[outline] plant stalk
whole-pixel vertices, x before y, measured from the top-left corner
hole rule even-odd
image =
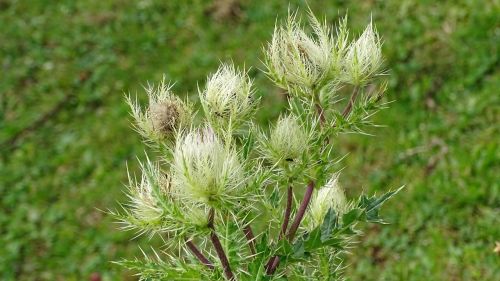
[[[318,103],[315,104],[317,114],[318,114],[320,120],[320,124],[323,125],[325,122],[324,110],[320,104]]]
[[[292,242],[303,218],[307,209],[308,206],[311,200],[312,194],[314,190],[314,183],[312,180],[308,185],[302,201],[300,205],[294,220],[289,230],[288,235],[288,239],[291,243]]]
[[[279,256],[274,256],[270,261],[268,264],[269,265],[266,273],[268,274],[266,275],[273,275],[276,270],[280,262],[280,260]]]
[[[289,186],[287,192],[287,202],[284,217],[284,219],[278,241],[282,239],[282,238],[286,233],[288,226],[290,218],[293,196],[293,191],[292,186]],[[266,265],[266,269],[267,269],[266,273],[271,276],[275,271],[278,265],[280,260],[278,256],[275,256],[270,259]]]
[[[208,268],[211,270],[215,269],[214,268],[214,266],[198,248],[193,242],[192,240],[187,240],[186,243],[191,252],[195,255],[198,260]]]
[[[311,200],[314,189],[314,183],[312,180],[308,185],[302,201],[297,212],[297,213],[288,233],[288,241],[292,242],[303,218],[309,204]],[[267,272],[268,275],[272,275],[278,266],[280,261],[279,257],[275,256],[268,264],[269,266]]]
[[[317,92],[313,91],[314,102],[317,115],[318,115],[320,121],[320,125],[323,126],[326,120],[323,107],[321,105],[319,97]]]
[[[244,233],[249,245],[250,250],[253,255],[257,254],[256,253],[255,246],[255,237],[254,235],[251,227],[250,224],[247,224],[244,228]]]
[[[352,109],[357,98],[359,94],[359,87],[355,86],[351,95],[349,102],[342,112],[342,116],[345,118],[347,117],[352,110]]]
[[[230,267],[229,261],[226,255],[219,238],[218,237],[215,231],[214,224],[214,209],[210,209],[208,220],[208,226],[211,230],[210,237],[212,243],[218,256],[220,261],[223,268],[224,273],[227,279],[232,281],[236,279]]]
[[[287,192],[287,202],[285,211],[284,215],[284,219],[281,230],[279,238],[280,239],[285,235],[287,230],[290,218],[292,205],[293,195],[293,191],[292,186],[289,186]]]

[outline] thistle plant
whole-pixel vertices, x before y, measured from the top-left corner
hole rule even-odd
[[[363,133],[372,123],[369,118],[387,104],[381,100],[386,88],[382,67],[381,42],[372,21],[358,38],[350,39],[346,18],[341,19],[336,29],[309,13],[308,26],[304,26],[296,14],[290,14],[286,21],[276,27],[271,40],[264,48],[265,73],[279,87],[287,91],[288,109],[268,128],[262,128],[252,120],[259,102],[247,71],[228,63],[222,65],[198,91],[204,116],[201,122],[195,122],[191,104],[175,96],[165,80],[146,89],[150,104],[143,109],[135,99],[128,97],[136,129],[153,148],[158,148],[156,160],[146,159],[141,165],[142,175],[139,180],[129,175],[128,203],[123,204],[123,210],[112,212],[124,228],[162,238],[165,247],[153,250],[143,258],[117,262],[137,272],[141,280],[343,280],[342,263],[358,232],[357,223],[384,223],[379,216],[380,206],[401,189],[378,196],[361,195],[357,198],[348,198],[342,188],[353,184],[343,183],[340,164],[343,157],[337,153],[335,138],[344,133]]]

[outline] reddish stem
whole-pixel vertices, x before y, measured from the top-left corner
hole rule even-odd
[[[214,268],[214,266],[201,252],[193,242],[192,240],[187,240],[186,243],[191,252],[196,256],[199,261],[210,269],[213,270]]]
[[[287,202],[284,217],[284,221],[282,225],[281,231],[279,236],[279,240],[283,239],[282,238],[285,234],[289,223],[292,205],[293,195],[293,191],[292,186],[289,186],[287,192]],[[266,265],[267,273],[268,275],[272,275],[276,269],[279,264],[280,260],[278,256],[275,256],[270,259]]]
[[[250,249],[252,254],[254,255],[256,254],[255,247],[255,237],[254,235],[251,227],[250,224],[249,224],[244,227],[244,232],[245,236],[248,241],[249,247]]]
[[[351,96],[348,104],[343,111],[342,114],[343,117],[346,118],[352,110],[354,104],[356,100],[359,93],[359,91],[358,87],[355,87]]]
[[[289,230],[288,235],[288,239],[291,243],[292,242],[303,218],[304,216],[311,199],[314,188],[314,183],[312,180],[308,185],[306,190],[302,201],[300,205],[294,220]]]
[[[235,280],[235,278],[230,267],[229,261],[227,257],[220,241],[215,231],[214,224],[214,209],[210,209],[208,217],[208,226],[211,230],[210,237],[212,243],[218,256],[222,266],[225,275],[228,280]]]
[[[319,103],[315,103],[317,104],[315,105],[317,113],[320,119],[320,124],[323,125],[325,121],[326,120],[324,115],[324,111],[320,104]]]
[[[308,185],[302,201],[300,205],[294,220],[293,224],[292,224],[288,233],[288,241],[292,242],[298,228],[304,216],[311,199],[314,188],[314,183],[312,180]],[[278,256],[273,258],[267,263],[268,267],[267,274],[271,276],[279,265],[280,260]]]
[[[280,262],[280,260],[279,256],[274,256],[270,261],[269,266],[267,270],[267,275],[273,275],[278,266]]]
[[[283,222],[279,238],[280,239],[284,236],[288,227],[289,222],[290,218],[291,210],[292,206],[293,194],[292,186],[289,186],[287,192],[287,202],[285,211],[284,216],[284,222]]]

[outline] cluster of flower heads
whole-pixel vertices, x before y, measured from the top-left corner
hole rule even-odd
[[[339,216],[347,212],[349,204],[339,183],[339,177],[329,158],[333,148],[329,135],[336,122],[324,123],[322,103],[316,99],[319,92],[326,89],[331,91],[342,83],[357,87],[363,87],[379,74],[382,62],[380,38],[371,22],[360,37],[350,42],[347,27],[347,18],[343,18],[335,31],[324,22],[320,22],[310,13],[309,18],[311,33],[306,32],[293,13],[284,25],[276,27],[272,39],[265,50],[265,62],[268,76],[280,87],[292,94],[292,99],[298,95],[302,107],[310,107],[305,110],[295,110],[291,102],[289,112],[279,117],[275,125],[270,127],[269,133],[261,133],[251,121],[258,102],[253,89],[253,82],[247,71],[239,69],[231,64],[222,64],[216,72],[209,76],[205,86],[198,91],[205,118],[198,126],[191,104],[175,96],[164,79],[156,86],[147,86],[146,90],[149,101],[147,108],[142,108],[137,100],[128,97],[135,127],[148,143],[167,149],[159,150],[162,154],[161,165],[148,160],[141,165],[143,176],[139,182],[130,177],[129,209],[122,219],[127,228],[135,228],[142,232],[167,232],[183,241],[197,232],[211,226],[210,212],[214,210],[231,214],[235,218],[246,212],[260,210],[258,206],[270,206],[266,202],[254,203],[272,196],[265,189],[270,186],[274,186],[273,192],[280,192],[280,186],[304,186],[307,182],[316,181],[318,187],[312,196],[301,229],[305,231],[314,229],[321,225],[328,210],[334,210]],[[262,185],[255,187],[255,181]]]
[[[168,177],[157,172],[142,171],[154,178],[162,177],[160,186],[166,186],[153,193],[151,178],[143,176],[141,184],[135,184],[136,190],[131,192],[134,217],[149,224],[159,221],[164,210],[158,206],[155,197],[158,193],[212,207],[219,207],[241,201],[249,173],[244,168],[240,153],[231,137],[234,129],[250,122],[258,101],[252,87],[253,83],[246,70],[241,70],[231,64],[222,64],[216,72],[209,76],[205,87],[199,90],[200,100],[207,122],[198,128],[193,126],[193,113],[191,103],[182,100],[171,92],[171,86],[164,79],[156,86],[149,85],[146,90],[149,101],[147,109],[142,109],[137,100],[127,97],[137,130],[149,143],[160,143],[168,141],[171,153],[166,158],[170,166],[167,170]],[[267,73],[277,85],[292,92],[294,88],[313,90],[341,82],[362,86],[379,73],[382,62],[380,38],[371,22],[360,37],[349,43],[346,17],[341,20],[336,31],[310,14],[309,19],[312,34],[307,34],[295,14],[290,14],[285,24],[275,28],[272,39],[265,50]],[[260,144],[262,157],[278,168],[300,160],[307,151],[314,133],[304,125],[299,117],[290,113],[280,117],[268,136],[262,134]],[[345,201],[335,175],[315,197],[310,217],[316,224],[330,207],[340,210],[340,204]]]
[[[365,84],[379,73],[382,64],[381,47],[381,41],[371,22],[366,28],[362,35],[356,40],[350,43],[346,17],[341,20],[335,33],[325,22],[321,23],[311,12],[309,16],[310,25],[313,31],[309,36],[303,29],[295,14],[290,15],[285,25],[276,27],[271,41],[265,49],[267,73],[277,85],[287,90],[298,88],[303,91],[322,87],[329,84],[334,85],[343,82],[359,86]]]
[[[171,87],[163,79],[158,86],[149,85],[146,89],[149,100],[147,108],[141,108],[137,100],[127,97],[136,130],[143,136],[146,142],[154,147],[168,149],[160,149],[164,156],[161,162],[166,163],[161,171],[159,165],[148,162],[141,165],[143,176],[139,183],[130,177],[130,210],[128,219],[124,219],[126,227],[162,231],[177,231],[186,220],[186,228],[206,225],[207,219],[200,219],[201,214],[206,218],[207,208],[225,209],[235,205],[243,200],[247,176],[242,164],[240,154],[231,136],[235,129],[244,124],[248,124],[255,109],[257,99],[253,97],[252,82],[246,71],[242,71],[230,64],[223,64],[208,80],[204,89],[199,91],[200,99],[206,118],[204,124],[198,127],[193,125],[194,115],[190,103],[183,101],[171,92]],[[197,218],[190,220],[185,214]],[[165,226],[169,224],[178,226],[172,228]]]

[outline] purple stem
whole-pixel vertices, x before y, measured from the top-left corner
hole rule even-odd
[[[232,272],[230,266],[229,261],[225,253],[221,243],[215,231],[214,224],[214,211],[212,208],[209,213],[208,220],[208,227],[211,229],[210,238],[217,254],[221,263],[225,275],[228,280],[235,280],[234,274]]]
[[[345,108],[342,113],[342,115],[345,119],[348,116],[351,111],[359,93],[359,91],[358,87],[355,87],[351,96],[348,104]]]
[[[292,205],[293,195],[293,191],[292,186],[289,186],[288,190],[287,191],[287,202],[284,217],[284,221],[282,225],[281,231],[279,236],[279,240],[283,239],[282,238],[285,234],[289,223]],[[279,264],[280,260],[278,256],[275,256],[270,259],[266,265],[267,273],[268,275],[272,275],[276,269]]]
[[[308,185],[302,201],[300,205],[294,220],[289,230],[288,235],[288,239],[291,243],[297,231],[304,216],[311,199],[314,188],[314,183],[312,180]]]
[[[292,186],[289,186],[287,192],[287,203],[284,216],[284,222],[283,222],[279,238],[281,239],[285,234],[287,230],[290,218],[291,210],[292,206],[293,194]]]
[[[320,124],[323,125],[325,121],[326,120],[324,115],[324,111],[320,104],[318,103],[316,103],[316,110],[318,115],[320,119]]]
[[[302,201],[300,205],[296,215],[294,221],[289,230],[287,239],[292,242],[298,228],[304,216],[311,199],[314,188],[314,183],[312,180],[308,185]],[[269,265],[267,272],[268,275],[272,275],[278,266],[280,261],[279,256],[275,256],[268,264]]]
[[[199,261],[210,269],[212,270],[214,269],[214,265],[205,257],[193,242],[192,240],[187,240],[186,243],[191,252],[196,256]]]
[[[250,224],[249,224],[244,227],[244,232],[245,236],[248,241],[249,247],[251,251],[251,252],[254,256],[256,252],[255,249],[255,237],[254,235],[251,227]]]

